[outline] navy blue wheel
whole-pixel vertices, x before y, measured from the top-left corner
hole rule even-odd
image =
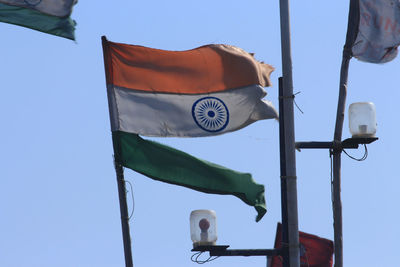
[[[194,120],[199,127],[204,130],[210,132],[218,132],[223,130],[227,125],[229,121],[229,112],[224,102],[216,97],[205,97],[198,100],[193,104],[192,109],[192,115]]]

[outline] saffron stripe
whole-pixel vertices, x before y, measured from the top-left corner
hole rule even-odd
[[[257,61],[252,55],[237,47],[226,45],[208,45],[185,51],[169,51],[119,43],[110,42],[103,38],[107,83],[130,89],[152,92],[183,94],[200,94],[218,92],[235,88],[253,85],[270,86],[269,74],[275,69],[271,66]]]

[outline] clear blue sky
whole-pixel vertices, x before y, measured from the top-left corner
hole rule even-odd
[[[105,35],[111,41],[142,45],[169,50],[185,50],[211,43],[227,43],[255,53],[258,59],[275,66],[276,70],[272,75],[273,87],[267,88],[268,98],[278,107],[278,78],[281,74],[281,61],[278,1],[181,1],[79,1],[71,17],[77,21],[76,42],[0,22],[1,44],[0,68],[1,76],[0,119],[2,126],[0,137],[0,266],[15,267],[92,267],[124,266],[117,187],[112,159],[112,148],[100,36]],[[217,212],[219,244],[227,244],[234,248],[273,248],[277,221],[281,221],[278,123],[272,120],[258,122],[237,132],[217,137],[190,139],[152,139],[183,150],[201,158],[244,172],[251,172],[256,181],[265,185],[268,211],[262,221],[255,223],[255,210],[234,197],[211,195],[154,181],[127,169],[125,178],[133,184],[135,208],[131,225],[134,265],[138,267],[195,266],[190,260],[192,246],[189,231],[189,213],[195,209],[213,209]],[[385,65],[375,65],[351,60],[347,104],[360,101],[372,101],[376,104],[379,141],[369,146],[369,156],[365,162],[356,162],[343,155],[342,170],[342,189],[344,236],[344,263],[348,266],[377,267],[394,265],[398,258],[400,184],[398,170],[398,135],[400,128],[398,116],[400,57]],[[336,112],[340,66],[347,25],[348,1],[324,1],[304,0],[291,2],[291,19],[294,92],[302,91],[295,99],[305,114],[295,109],[296,141],[332,141]],[[333,225],[330,188],[330,163],[328,151],[305,150],[297,153],[299,222],[300,230],[333,240]],[[266,266],[264,257],[222,257],[209,264],[216,267],[245,266]],[[346,112],[344,138],[350,137]],[[355,157],[361,157],[364,152],[349,150]],[[130,211],[133,202],[128,194]]]

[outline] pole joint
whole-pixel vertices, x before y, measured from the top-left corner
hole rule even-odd
[[[334,140],[332,143],[332,153],[335,154],[340,154],[343,150],[342,142],[339,140]]]

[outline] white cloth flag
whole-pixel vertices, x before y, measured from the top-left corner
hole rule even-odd
[[[27,8],[33,9],[46,14],[53,16],[62,17],[66,17],[70,15],[72,11],[72,8],[77,1],[78,0],[20,0],[0,0],[0,3]]]
[[[373,63],[384,63],[393,60],[397,55],[397,48],[400,43],[400,0],[359,0],[359,23],[357,37],[353,45],[352,50],[353,56],[362,61]]]

